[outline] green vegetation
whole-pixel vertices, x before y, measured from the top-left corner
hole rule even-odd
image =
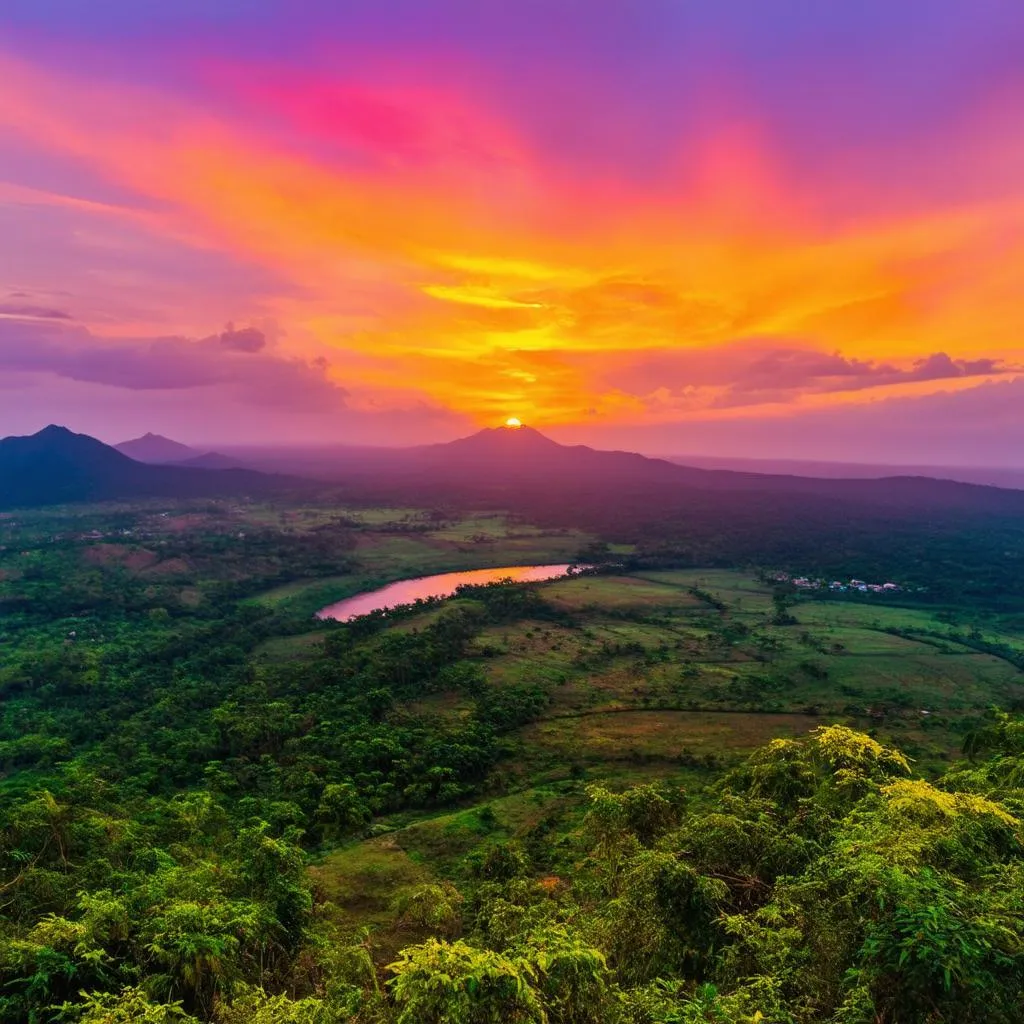
[[[1024,1017],[1024,727],[1011,714],[1024,706],[1024,620],[1004,602],[936,600],[935,592],[851,600],[776,590],[753,570],[683,569],[644,547],[611,550],[576,530],[539,528],[499,513],[205,501],[57,509],[0,517],[0,1022],[354,1024],[529,1022],[552,1024],[960,1024],[1016,1022]],[[572,558],[583,551],[610,564],[597,574],[540,584],[470,587],[448,602],[340,623],[311,621],[316,607],[408,574]]]

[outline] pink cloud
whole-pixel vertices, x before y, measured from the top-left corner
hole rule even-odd
[[[134,391],[194,390],[219,386],[252,407],[273,410],[329,411],[344,407],[347,391],[328,377],[328,365],[322,361],[308,361],[266,350],[265,335],[254,328],[228,329],[219,334],[195,340],[178,337],[118,340],[96,338],[85,327],[44,324],[36,321],[0,321],[0,370],[7,373],[42,374]]]
[[[1017,372],[1017,368],[996,357],[955,359],[942,351],[899,363],[851,357],[778,338],[751,338],[703,348],[656,349],[632,354],[622,353],[589,368],[601,385],[642,398],[653,396],[662,403],[671,396],[692,397],[695,405],[706,404],[719,408],[784,401],[804,394],[837,394],[910,383],[1002,375]],[[576,359],[575,363],[587,366],[588,361]]]

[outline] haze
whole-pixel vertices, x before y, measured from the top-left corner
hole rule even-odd
[[[661,453],[929,464],[1024,465],[1024,382],[1020,284],[1024,266],[1024,7],[1013,0],[867,0],[851,5],[760,0],[498,3],[468,0],[214,4],[5,0],[0,30],[0,433],[29,433],[55,420],[113,442],[150,430],[196,445],[331,442],[386,445],[443,441],[514,416],[559,440]]]

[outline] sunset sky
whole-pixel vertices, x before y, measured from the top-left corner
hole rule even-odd
[[[128,0],[4,0],[0,8],[0,433],[29,433],[53,420],[113,442],[151,429],[190,443],[299,442],[402,444],[449,439],[514,415],[560,439],[653,452],[1024,466],[1024,5],[1018,0],[411,0],[180,0],[157,5]]]

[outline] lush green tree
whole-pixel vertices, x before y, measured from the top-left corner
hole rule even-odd
[[[452,937],[459,931],[461,923],[461,910],[464,900],[458,889],[450,883],[445,882],[438,884],[427,884],[401,894],[393,901],[392,908],[402,925],[440,936]]]
[[[352,782],[329,783],[324,789],[315,813],[316,819],[321,826],[325,839],[336,840],[357,833],[368,824],[372,816],[371,812],[356,786]]]
[[[196,1018],[186,1013],[179,1003],[153,1003],[141,988],[131,987],[116,993],[101,993],[85,994],[82,1002],[76,1005],[68,1004],[61,1008],[61,1019],[87,1024],[199,1024]]]
[[[451,943],[430,939],[423,944],[403,950],[398,960],[388,966],[392,974],[391,989],[398,1013],[397,1024],[546,1024],[547,1016],[537,984],[537,974],[531,963],[490,950],[475,948],[462,941]]]
[[[549,925],[531,933],[513,950],[520,961],[531,965],[536,985],[550,1024],[602,1024],[612,1019],[614,1006],[611,987],[612,977],[603,953],[589,945],[578,935],[561,925]]]

